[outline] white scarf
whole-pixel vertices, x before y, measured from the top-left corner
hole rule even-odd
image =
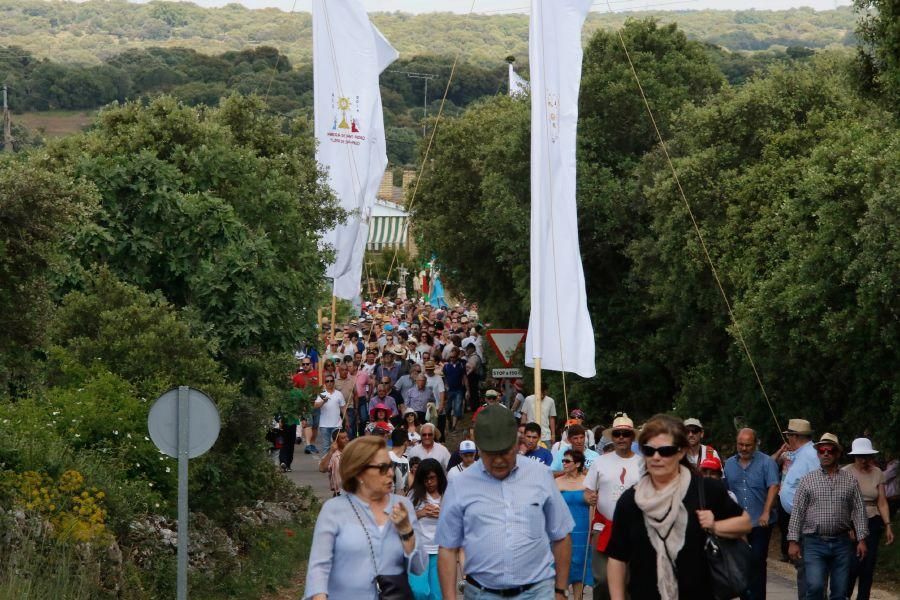
[[[642,510],[649,539],[657,555],[657,585],[661,600],[678,600],[678,585],[673,565],[684,544],[688,517],[687,510],[682,501],[686,495],[691,481],[690,471],[684,466],[679,467],[679,476],[663,489],[655,489],[649,475],[641,478],[635,487],[635,500],[638,507]]]

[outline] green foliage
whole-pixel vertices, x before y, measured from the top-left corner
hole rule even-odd
[[[51,146],[52,167],[93,183],[101,195],[101,208],[92,224],[82,229],[71,250],[74,265],[68,274],[69,285],[79,286],[93,264],[104,264],[118,277],[147,290],[159,290],[175,307],[192,309],[225,354],[251,348],[266,351],[289,349],[314,319],[295,303],[297,298],[316,297],[327,254],[318,251],[317,234],[342,216],[316,167],[304,124],[266,115],[261,100],[234,96],[213,110],[189,108],[170,98],[159,98],[146,107],[133,103],[103,111],[93,131]]]
[[[900,102],[900,0],[854,0],[854,6],[861,14],[857,30],[860,43],[858,50],[858,63],[860,74],[864,87],[882,96],[886,106],[895,111]]]
[[[30,359],[45,340],[45,325],[52,311],[48,277],[50,270],[61,259],[58,244],[69,236],[74,228],[87,219],[96,205],[97,197],[95,189],[89,184],[72,180],[60,174],[49,172],[32,163],[7,159],[0,162],[0,282],[0,327],[4,332],[0,342],[0,392],[16,392],[31,379]]]

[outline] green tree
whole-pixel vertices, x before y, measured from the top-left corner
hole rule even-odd
[[[314,324],[311,311],[329,255],[318,250],[318,234],[341,216],[313,159],[312,140],[302,123],[269,116],[259,99],[233,96],[215,110],[187,108],[170,98],[160,98],[145,106],[133,103],[103,111],[92,132],[62,141],[51,148],[55,169],[94,183],[101,197],[100,209],[91,226],[83,228],[71,248],[73,266],[67,274],[68,286],[78,287],[94,264],[105,264],[118,277],[149,292],[158,291],[176,307],[195,309],[224,353],[285,351]]]
[[[865,87],[883,95],[887,106],[895,109],[900,103],[900,0],[854,0],[854,6],[860,15],[857,31],[859,41],[858,52],[860,72]]]

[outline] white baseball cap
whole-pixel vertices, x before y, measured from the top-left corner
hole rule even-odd
[[[470,440],[464,440],[460,442],[459,449],[459,454],[473,453],[477,452],[476,444]]]

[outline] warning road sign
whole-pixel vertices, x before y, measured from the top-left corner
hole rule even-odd
[[[507,367],[512,366],[512,357],[525,338],[528,330],[522,329],[494,329],[486,331],[486,336],[490,344],[494,349],[500,360]]]

